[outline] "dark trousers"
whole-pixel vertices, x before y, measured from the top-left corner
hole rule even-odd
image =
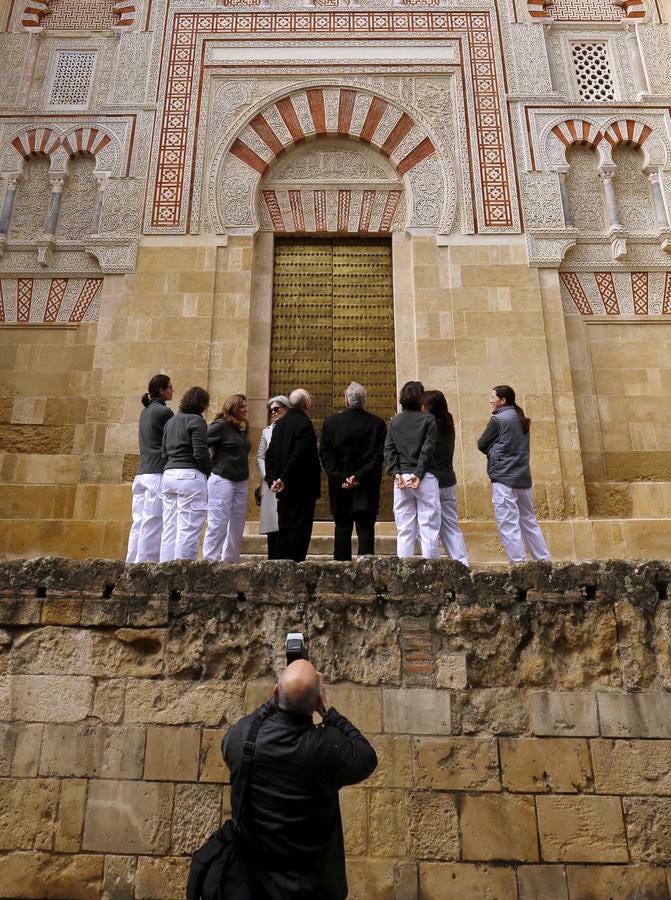
[[[374,555],[375,517],[368,515],[362,515],[357,517],[339,518],[335,521],[334,546],[334,560],[346,561],[351,560],[351,541],[353,526],[356,525],[356,529],[358,541],[358,555]]]
[[[278,523],[279,527],[277,545],[277,559],[291,559],[297,562],[304,561],[307,555],[312,532],[316,499],[309,497],[293,497],[289,501],[283,500],[280,495],[278,499]]]
[[[279,532],[276,531],[267,533],[268,559],[271,560],[278,559],[277,552],[277,548],[278,538]]]

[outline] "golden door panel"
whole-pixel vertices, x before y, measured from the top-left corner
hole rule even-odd
[[[270,386],[271,394],[288,393],[295,387],[303,386],[313,394],[313,422],[319,436],[324,417],[343,408],[345,387],[353,380],[365,384],[369,395],[369,409],[387,420],[396,412],[396,388],[391,245],[387,239],[309,239],[277,238],[275,244]],[[380,518],[392,519],[390,480],[384,475]],[[317,509],[317,519],[330,519],[325,478],[322,484],[322,498]]]

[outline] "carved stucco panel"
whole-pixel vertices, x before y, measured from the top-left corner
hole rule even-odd
[[[667,27],[661,27],[657,25],[643,25],[636,28],[651,95],[657,95],[668,96],[671,83],[671,36]]]
[[[544,30],[543,26],[528,24],[513,24],[510,28],[515,50],[510,58],[515,62],[508,69],[513,82],[510,89],[519,93],[529,95],[545,95],[551,93],[553,89]]]
[[[221,221],[226,223],[228,227],[235,228],[245,227],[252,228],[256,225],[255,208],[255,193],[259,178],[258,174],[249,169],[242,161],[228,154],[222,160],[220,171],[220,176],[217,180],[219,185],[218,198],[218,209]]]
[[[350,132],[354,135],[359,135],[361,131],[367,115],[369,111],[372,100],[372,95],[365,93],[358,93],[356,97],[352,117]]]
[[[144,181],[139,179],[112,178],[106,184],[100,231],[105,235],[134,235],[138,233],[141,225],[142,205],[144,190]]]
[[[564,224],[558,177],[555,173],[546,173],[533,172],[521,174],[522,195],[526,227],[539,229],[562,228]]]
[[[155,35],[145,32],[138,32],[120,35],[111,102],[123,106],[130,106],[144,103],[147,91],[147,82],[150,68],[152,43]]]
[[[29,44],[30,38],[27,34],[0,34],[0,83],[2,87],[2,106],[10,107],[15,105],[18,99],[26,56]]]

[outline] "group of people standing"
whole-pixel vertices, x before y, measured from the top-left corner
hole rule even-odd
[[[334,559],[351,560],[351,535],[356,527],[359,555],[373,554],[383,466],[394,479],[394,513],[399,557],[413,557],[418,539],[423,558],[438,558],[440,542],[449,556],[468,566],[468,554],[457,516],[456,476],[454,471],[455,425],[443,392],[425,389],[418,380],[404,384],[399,397],[401,411],[388,424],[366,409],[367,393],[363,385],[352,382],[345,392],[345,410],[324,419],[319,447],[311,419],[312,397],[302,388],[269,399],[270,424],[262,432],[256,459],[261,478],[259,531],[267,535],[269,559],[305,560],[308,551],[323,468],[328,478],[330,506],[335,525]],[[140,460],[133,484],[132,522],[126,562],[197,559],[200,533],[207,520],[202,558],[239,563],[247,506],[250,446],[247,397],[237,393],[227,399],[209,427],[203,417],[209,406],[209,393],[197,386],[183,394],[176,415],[166,405],[174,394],[169,376],[156,374],[149,383],[139,423]],[[511,562],[550,557],[533,509],[529,463],[529,420],[515,401],[515,392],[508,386],[497,386],[490,394],[492,417],[477,445],[488,457],[488,473],[493,485],[493,509],[501,540]]]

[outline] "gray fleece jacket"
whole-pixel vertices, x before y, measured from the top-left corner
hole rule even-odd
[[[136,475],[159,474],[163,472],[164,464],[161,450],[164,427],[173,416],[172,410],[168,408],[163,400],[155,398],[141,411],[138,430],[140,456]]]
[[[202,416],[197,414],[178,412],[166,425],[163,434],[162,453],[165,464],[165,469],[198,469],[208,477],[211,471],[211,460],[207,442],[207,425]]]
[[[490,480],[517,489],[526,489],[532,487],[532,482],[529,464],[529,432],[525,433],[516,410],[511,406],[503,406],[494,411],[491,419],[477,443],[479,450],[488,456],[487,469]]]

